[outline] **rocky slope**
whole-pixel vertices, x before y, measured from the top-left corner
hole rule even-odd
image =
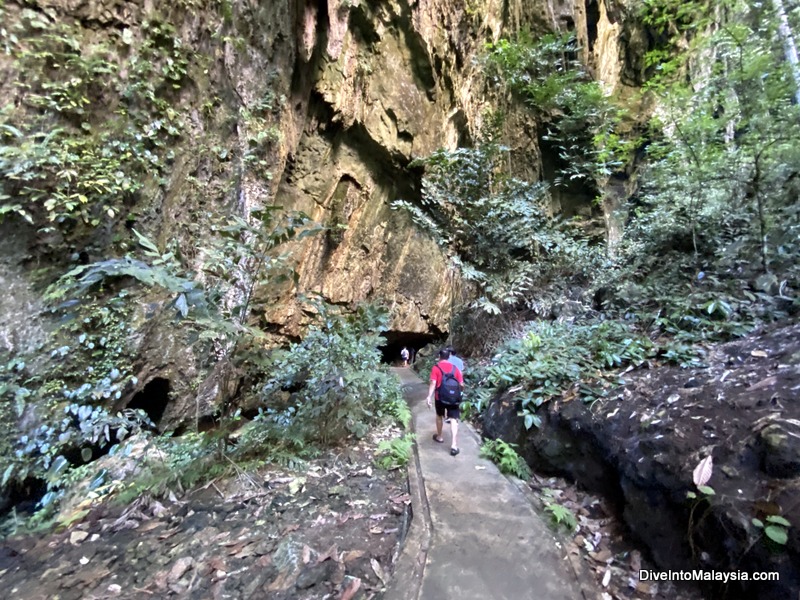
[[[701,567],[710,571],[778,572],[779,582],[708,583],[706,590],[713,597],[785,598],[797,593],[800,583],[798,568],[800,508],[797,498],[800,469],[800,413],[796,401],[800,370],[800,325],[790,325],[712,348],[705,360],[707,368],[683,369],[658,365],[622,374],[625,384],[610,398],[587,406],[567,393],[562,400],[540,409],[543,427],[526,432],[514,400],[506,395],[495,400],[485,416],[485,434],[519,444],[521,453],[535,469],[564,476],[613,500],[632,533],[645,545],[661,569],[684,570]],[[693,472],[702,459],[713,457],[713,473],[708,484],[716,493],[710,496],[698,491],[693,483]],[[777,543],[763,533],[770,518],[791,522],[785,544]],[[687,492],[696,493],[697,499],[687,498]]]

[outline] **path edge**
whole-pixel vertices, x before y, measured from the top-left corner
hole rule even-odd
[[[433,526],[421,468],[415,430],[412,425],[411,430],[415,437],[412,451],[413,455],[407,470],[412,517],[408,532],[396,564],[391,583],[384,596],[384,600],[419,600],[421,593],[424,573],[433,532]]]
[[[601,597],[596,588],[592,583],[592,577],[583,563],[567,549],[565,536],[555,533],[556,537],[564,546],[564,560],[568,562],[580,591],[583,600],[600,600]],[[533,510],[536,517],[543,520],[543,506],[526,482],[521,479],[506,474],[500,473],[520,491]],[[482,443],[482,437],[469,423],[466,429],[479,441],[479,447]]]

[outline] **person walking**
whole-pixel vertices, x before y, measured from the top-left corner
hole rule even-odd
[[[447,346],[447,350],[451,353],[448,361],[458,368],[458,369],[462,374],[462,378],[464,373],[464,364],[462,359],[456,355],[456,351],[454,350],[452,346]],[[445,423],[450,423],[450,417],[449,410],[445,410]]]
[[[407,348],[408,347],[403,347],[400,354],[401,354],[401,358],[403,361],[403,366],[406,367],[408,366],[409,356],[409,352]]]
[[[458,427],[460,415],[460,399],[463,388],[463,377],[461,371],[449,361],[450,353],[447,348],[443,348],[438,354],[439,360],[431,369],[429,389],[426,401],[429,409],[435,397],[436,431],[432,439],[439,444],[445,442],[442,433],[444,416],[446,409],[450,418],[451,440],[450,455],[455,456],[460,452],[457,442]]]

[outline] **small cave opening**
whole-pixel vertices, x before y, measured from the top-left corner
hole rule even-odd
[[[156,377],[147,383],[142,390],[135,394],[126,407],[130,409],[140,409],[144,411],[155,425],[158,425],[163,416],[170,399],[170,382],[167,378]]]
[[[401,357],[401,352],[404,346],[409,350],[410,358],[409,363],[413,362],[419,350],[428,344],[433,342],[442,337],[431,334],[409,332],[390,331],[384,332],[383,336],[387,341],[385,345],[379,348],[382,354],[381,363],[393,366],[400,366],[404,363]]]
[[[5,489],[0,497],[0,514],[4,515],[13,509],[18,516],[30,515],[34,513],[39,503],[47,491],[47,482],[43,479],[32,477],[28,477],[24,481],[10,483]]]

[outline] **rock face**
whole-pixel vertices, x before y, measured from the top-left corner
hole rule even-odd
[[[476,60],[486,43],[528,28],[535,34],[572,28],[584,43],[586,62],[611,90],[637,84],[636,24],[622,2],[483,0],[460,3],[443,0],[405,0],[262,3],[234,0],[217,3],[177,3],[39,0],[0,7],[4,20],[21,40],[25,20],[71,26],[81,53],[102,52],[102,60],[119,60],[121,67],[108,89],[93,90],[92,102],[67,125],[80,130],[82,119],[103,125],[126,101],[124,87],[136,84],[132,66],[123,62],[145,40],[186,57],[185,74],[152,92],[168,104],[146,130],[162,129],[167,119],[177,130],[153,157],[162,171],[147,178],[118,211],[85,239],[59,238],[56,246],[32,229],[27,234],[60,274],[69,269],[63,258],[77,255],[85,263],[123,255],[137,247],[133,227],[155,239],[161,248],[176,243],[187,263],[199,273],[203,270],[205,236],[213,215],[233,211],[246,217],[257,204],[272,204],[303,211],[329,230],[294,247],[299,280],[293,289],[263,291],[276,301],[259,324],[280,336],[299,336],[306,318],[293,299],[296,293],[313,291],[340,305],[376,300],[391,309],[391,330],[398,335],[438,336],[448,330],[452,306],[462,301],[465,287],[435,241],[418,232],[406,215],[390,210],[394,199],[419,200],[421,171],[408,163],[439,148],[471,143],[481,129],[487,110],[502,109],[506,114],[504,135],[513,172],[534,180],[547,176],[547,149],[539,146],[540,132],[528,112],[493,87]],[[209,410],[226,391],[201,381],[203,370],[186,341],[165,339],[169,330],[140,318],[135,361],[140,384],[122,400],[128,400],[156,377],[167,378],[174,403],[165,410],[162,427],[173,427],[190,411]],[[4,301],[0,335],[7,340],[37,340],[42,335],[35,319],[22,318],[36,308],[26,291]],[[0,59],[0,93],[20,102],[19,65],[6,53]],[[28,284],[16,260],[8,260],[5,275],[21,293]],[[593,197],[581,192],[555,202],[570,215]],[[160,68],[175,66],[173,55]]]
[[[647,548],[660,568],[677,570],[694,568],[780,572],[780,582],[734,583],[726,589],[730,597],[785,598],[794,596],[800,588],[800,538],[795,525],[800,522],[798,502],[798,429],[800,409],[794,401],[800,374],[800,326],[794,325],[713,348],[706,360],[709,368],[684,370],[663,366],[624,375],[625,384],[613,398],[587,406],[577,400],[553,403],[540,410],[543,427],[526,432],[514,399],[503,395],[492,403],[485,417],[485,434],[518,444],[528,463],[540,471],[562,475],[615,500],[627,525]],[[717,492],[706,499],[692,484],[692,469],[708,455],[715,461],[709,485]],[[789,520],[787,544],[774,544],[752,520],[766,521],[771,517]],[[686,499],[688,490],[697,493],[699,500]]]

